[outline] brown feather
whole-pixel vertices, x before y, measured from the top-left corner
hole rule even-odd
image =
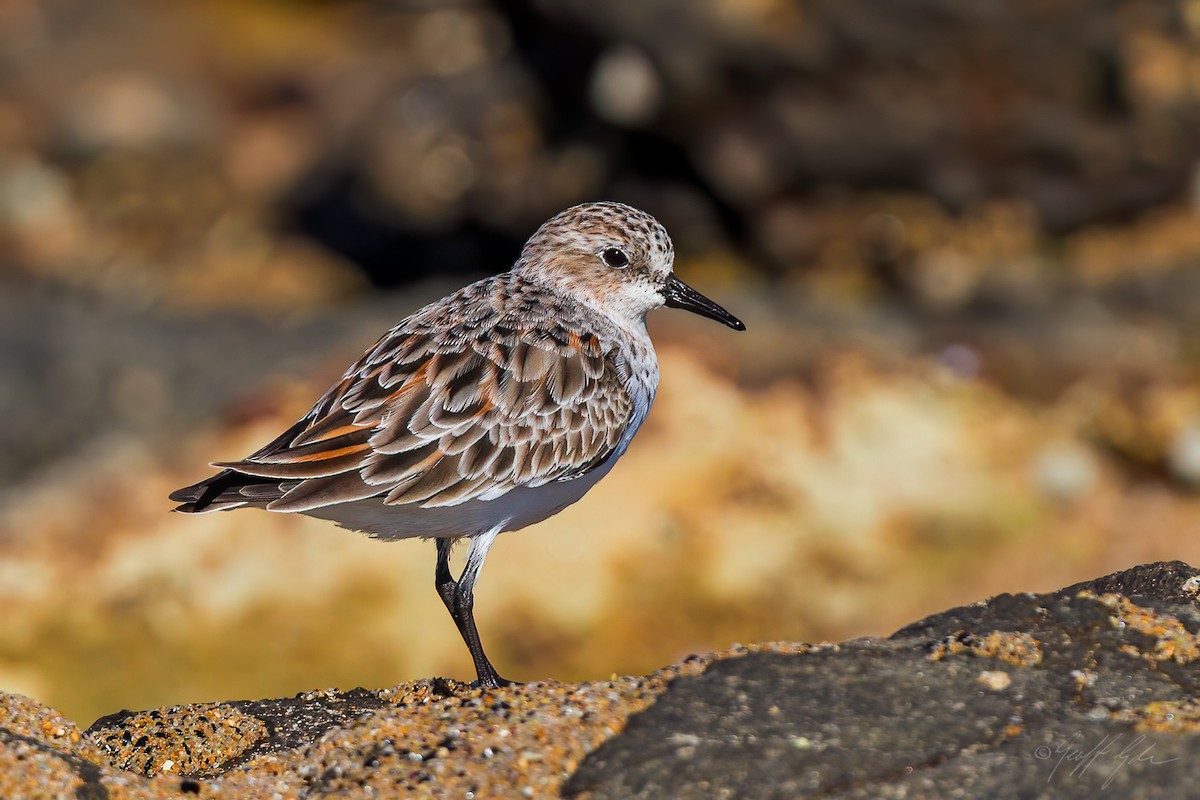
[[[460,470],[457,456],[444,456],[415,482],[405,485],[402,490],[392,490],[385,501],[390,504],[420,502],[463,480]]]
[[[499,456],[502,449],[506,449],[499,446],[488,437],[483,437],[466,449],[459,460],[460,468],[465,476],[472,477],[484,474],[491,474],[491,468]]]
[[[521,341],[514,350],[513,361],[513,371],[518,379],[525,382],[537,381],[544,377],[554,365],[555,358],[554,353],[540,346]]]
[[[305,480],[289,490],[281,498],[268,503],[267,508],[272,511],[287,512],[301,512],[342,503],[364,499],[380,494],[380,488],[364,482],[358,472],[354,471],[317,479]]]
[[[361,475],[366,482],[373,485],[382,486],[406,480],[427,470],[443,456],[436,441],[432,441],[418,448],[393,455],[373,455],[361,470]]]
[[[249,459],[257,463],[272,464],[304,463],[335,458],[354,452],[363,452],[371,434],[370,429],[352,425],[339,426],[338,430],[345,428],[349,429],[348,433],[275,450]]]
[[[225,467],[251,476],[285,479],[304,479],[330,476],[357,467],[363,460],[365,455],[369,450],[369,445],[363,444],[345,449],[333,457],[307,461],[276,463],[265,463],[255,460],[246,460],[238,462],[216,462],[214,466]]]
[[[487,436],[489,428],[483,424],[478,424],[466,428],[463,432],[455,434],[449,433],[443,435],[439,441],[439,447],[448,455],[456,455],[465,451],[482,438]]]
[[[478,490],[491,485],[491,476],[484,474],[471,478],[464,478],[448,486],[441,491],[424,499],[420,504],[425,507],[433,507],[453,505],[476,494]]]

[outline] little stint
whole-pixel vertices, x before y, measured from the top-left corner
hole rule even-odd
[[[180,511],[190,513],[248,507],[315,516],[381,539],[432,538],[437,543],[436,588],[472,655],[480,686],[506,685],[485,655],[473,617],[473,589],[495,536],[544,520],[580,499],[621,458],[651,408],[659,378],[657,358],[646,328],[646,313],[661,306],[686,309],[744,331],[744,324],[674,276],[674,248],[665,229],[649,214],[622,204],[598,201],[569,208],[544,223],[530,238],[510,271],[476,282],[416,312],[385,333],[299,421],[267,445],[242,460],[215,464],[220,473],[171,494]],[[456,581],[449,568],[450,547],[461,538],[469,542],[465,567]]]

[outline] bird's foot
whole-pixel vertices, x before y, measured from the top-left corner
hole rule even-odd
[[[511,686],[521,685],[519,683],[505,679],[499,675],[494,670],[486,674],[480,674],[472,685],[484,689],[496,689]]]

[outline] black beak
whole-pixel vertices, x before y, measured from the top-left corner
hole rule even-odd
[[[663,292],[666,307],[685,309],[717,321],[739,331],[745,330],[745,326],[742,322],[720,306],[680,280],[673,274],[669,277]]]

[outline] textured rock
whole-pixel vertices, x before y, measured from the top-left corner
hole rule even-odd
[[[1200,616],[1196,603],[1197,570],[1177,562],[1144,566],[1044,595],[1009,595],[923,619],[885,640],[862,639],[796,656],[763,653],[717,663],[701,676],[680,679],[653,708],[631,721],[625,732],[594,753],[573,776],[564,794],[594,798],[687,797],[1093,797],[1105,789],[1129,797],[1171,796],[1200,779],[1200,740],[1195,707],[1200,681],[1195,665]]]
[[[52,710],[20,696],[0,694],[0,798],[35,796],[37,786],[83,798],[161,798],[188,795],[249,798],[350,796],[552,796],[585,755],[621,729],[629,715],[646,707],[680,674],[698,674],[717,656],[697,657],[649,676],[583,684],[535,683],[486,692],[455,681],[433,679],[385,690],[319,691],[284,699],[201,704],[137,712],[124,711],[98,720],[85,734]],[[742,648],[722,654],[727,657],[748,652]],[[775,646],[776,650],[796,652],[797,647]]]
[[[136,713],[124,711],[97,720],[87,731],[103,748],[115,766],[147,775],[165,771],[194,775],[211,775],[230,769],[254,756],[296,749],[312,741],[333,727],[349,725],[359,718],[385,707],[386,701],[376,692],[356,689],[349,692],[326,691],[305,693],[292,698],[191,705]]]
[[[107,796],[100,782],[102,755],[97,745],[80,732],[77,726],[56,711],[25,697],[0,693],[0,797],[74,796],[83,800],[96,800]]]
[[[926,618],[884,640],[866,639],[820,646],[762,645],[692,659],[649,676],[583,684],[536,683],[487,692],[439,678],[389,689],[310,692],[288,699],[204,704],[110,715],[83,732],[52,710],[16,695],[0,695],[0,798],[54,794],[81,798],[465,796],[474,797],[839,797],[1092,797],[1108,789],[1123,797],[1177,796],[1200,778],[1200,607],[1200,570],[1176,562],[1147,565],[1047,594],[1007,595]]]

